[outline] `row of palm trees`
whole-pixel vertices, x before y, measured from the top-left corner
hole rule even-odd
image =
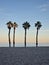
[[[18,25],[15,21],[13,24],[10,20],[7,24],[7,26],[9,30],[8,36],[9,40],[9,47],[11,47],[10,35],[10,31],[13,26],[13,47],[15,47],[15,30],[18,26]],[[29,29],[31,25],[27,22],[27,21],[22,24],[22,25],[25,31],[25,35],[24,42],[26,48],[26,37],[27,29]],[[35,23],[35,27],[37,28],[36,37],[36,47],[38,47],[38,31],[41,27],[42,26],[40,21],[37,21],[37,23]]]

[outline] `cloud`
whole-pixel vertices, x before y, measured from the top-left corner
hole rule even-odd
[[[40,5],[36,8],[41,9],[39,10],[44,12],[49,10],[49,4],[42,4],[44,5]]]
[[[48,10],[46,9],[48,8],[42,8],[41,11],[43,11],[43,12]]]

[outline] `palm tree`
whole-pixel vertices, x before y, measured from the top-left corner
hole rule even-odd
[[[11,47],[11,43],[10,36],[10,32],[11,28],[13,25],[11,21],[7,22],[9,23],[6,23],[9,30],[8,36],[9,40],[9,47]]]
[[[17,27],[19,26],[15,23],[17,22],[14,22],[13,27],[14,31],[13,32],[13,47],[15,47],[15,31],[16,27]]]
[[[26,46],[26,32],[28,28],[29,30],[30,24],[26,21],[27,22],[23,23],[23,27],[25,31],[25,39],[24,44],[25,42],[25,48]]]
[[[37,27],[36,38],[36,47],[38,47],[38,31],[41,27],[42,26],[40,21],[37,21],[37,23],[35,23],[35,27]]]

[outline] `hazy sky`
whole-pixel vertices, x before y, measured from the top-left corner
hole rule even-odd
[[[8,42],[8,30],[6,24],[8,21],[16,22],[19,26],[18,27],[16,30],[16,40],[17,44],[19,41],[21,43],[22,42],[23,44],[24,40],[24,29],[22,28],[22,24],[26,21],[28,21],[29,22],[31,26],[29,30],[27,30],[27,42],[31,43],[29,42],[34,43],[35,42],[36,30],[34,23],[37,21],[41,21],[42,25],[41,29],[39,31],[39,43],[42,43],[40,42],[45,43],[49,43],[49,0],[0,0],[0,42],[3,43],[1,42],[5,43],[3,42]],[[11,29],[11,40],[12,42],[13,34],[13,29]]]

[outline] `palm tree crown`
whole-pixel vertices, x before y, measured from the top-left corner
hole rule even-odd
[[[23,28],[25,29],[29,29],[30,25],[27,21],[23,24]]]
[[[35,23],[35,27],[37,27],[38,31],[41,27],[42,26],[40,21],[37,21],[37,23]]]
[[[14,29],[19,26],[18,25],[18,23],[17,25],[15,21],[13,25]]]
[[[8,29],[12,29],[10,28],[14,26],[13,25],[11,21],[10,20],[7,24]]]

